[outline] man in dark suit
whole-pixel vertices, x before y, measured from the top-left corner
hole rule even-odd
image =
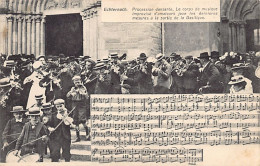
[[[15,106],[12,111],[9,112],[13,113],[13,115],[14,117],[8,121],[6,125],[2,135],[3,135],[3,143],[4,155],[8,154],[6,153],[14,149],[18,138],[21,133],[22,130],[25,123],[26,123],[26,119],[22,117],[24,116],[23,115],[26,110],[24,110],[22,106]]]
[[[70,126],[76,127],[72,124],[73,120],[71,117],[68,117],[67,109],[64,107],[60,107],[59,106],[57,115],[53,116],[50,122],[50,127],[48,128],[51,133],[50,136],[50,142],[49,142],[51,149],[51,156],[52,162],[58,162],[60,158],[60,151],[62,148],[62,156],[64,157],[65,161],[66,162],[70,162],[71,155],[70,151],[71,141],[71,137]],[[60,125],[60,126],[57,125],[61,124]],[[56,130],[53,129],[57,128],[56,129]]]
[[[17,141],[14,154],[18,155],[20,151],[21,156],[32,153],[38,153],[40,156],[39,162],[43,162],[43,156],[45,152],[47,141],[48,143],[48,131],[45,125],[41,122],[40,121],[40,110],[38,107],[34,107],[29,109],[29,110],[30,111],[25,114],[29,116],[30,121],[24,125],[23,129]]]
[[[141,53],[138,58],[139,60],[139,71],[138,85],[140,90],[140,94],[153,94],[154,90],[153,86],[152,73],[152,64],[147,62],[147,57],[145,53]]]
[[[200,87],[199,91],[202,93],[221,93],[222,88],[220,88],[221,83],[220,80],[221,80],[219,71],[218,70],[215,66],[215,65],[210,62],[208,52],[204,52],[200,54],[200,57],[198,57],[202,66],[201,72],[199,80],[199,87]]]
[[[120,79],[120,75],[121,75],[123,71],[123,67],[120,63],[118,58],[118,54],[116,53],[112,53],[110,54],[111,62],[111,70],[110,72],[111,76],[111,80],[112,88],[110,89],[110,93],[113,94],[121,94],[121,88],[120,83],[121,83]]]
[[[95,65],[94,69],[97,73],[97,80],[95,88],[95,94],[110,94],[110,89],[112,88],[111,77],[110,73],[107,69],[106,71],[106,65],[105,67],[104,63],[100,62]]]
[[[185,57],[186,63],[186,70],[183,74],[183,82],[184,92],[187,94],[192,94],[197,93],[198,85],[197,78],[199,75],[199,68],[197,64],[193,61],[193,57],[191,56],[187,56]]]
[[[228,86],[227,85],[229,81],[230,80],[225,79],[227,74],[227,70],[225,64],[224,64],[219,60],[220,54],[219,56],[219,52],[215,51],[212,51],[211,54],[211,61],[215,66],[218,70],[221,76],[220,79],[221,85],[218,86],[221,86],[222,90],[220,91],[223,92],[224,90],[224,86]]]

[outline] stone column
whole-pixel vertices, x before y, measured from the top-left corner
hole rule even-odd
[[[31,24],[32,20],[31,16],[27,16],[26,18],[27,28],[27,49],[26,54],[29,55],[31,54]]]
[[[8,46],[7,55],[11,55],[12,53],[12,42],[13,28],[13,18],[14,20],[13,16],[9,15],[8,17],[7,15],[8,29],[8,43],[7,48]]]
[[[17,29],[18,36],[17,34],[18,38],[18,43],[17,41],[18,45],[17,43],[18,46],[17,53],[20,54],[22,53],[22,24],[23,18],[20,14],[17,18],[18,26],[17,25],[18,31]]]
[[[35,53],[37,58],[40,54],[40,42],[41,32],[40,34],[41,30],[40,32],[41,24],[41,16],[36,16],[35,21],[36,21],[36,25],[35,36],[36,44],[35,46],[36,51]]]
[[[31,54],[34,54],[36,57],[35,53],[36,55],[35,41],[35,35],[36,37],[35,33],[36,27],[35,28],[36,24],[35,26],[35,20],[34,16],[32,16],[32,20],[31,27],[32,25],[31,30]]]
[[[13,28],[13,32],[12,45],[13,45],[12,48],[12,53],[13,55],[17,54],[17,18],[18,17],[14,16]]]
[[[45,16],[43,16],[41,22],[41,38],[40,36],[41,40],[40,45],[41,46],[40,53],[41,55],[45,55]]]
[[[235,24],[233,21],[231,24],[231,31],[232,45],[231,51],[236,51],[236,29]]]
[[[241,44],[241,50],[242,52],[246,52],[246,39],[245,26],[246,22],[241,22],[240,26],[240,30],[241,40],[240,38]]]
[[[26,54],[27,39],[26,36],[27,38],[26,33],[26,21],[24,17],[22,27],[22,54]]]
[[[89,34],[88,36],[89,28],[89,18],[88,11],[85,11],[81,12],[81,13],[83,24],[83,56],[90,56],[89,53]]]
[[[97,58],[97,59],[99,58],[97,52],[98,54],[98,14],[97,9],[95,9],[91,12],[93,12],[93,27],[92,25],[93,31],[93,44],[92,42],[93,51],[92,56]]]

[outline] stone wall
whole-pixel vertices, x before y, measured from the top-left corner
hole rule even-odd
[[[161,34],[161,23],[104,23],[100,22],[99,27],[99,38],[100,46],[98,50],[99,54],[98,53],[99,58],[106,58],[110,52],[118,52],[120,56],[124,53],[127,53],[129,59],[138,57],[141,52],[145,53],[149,56],[154,56],[162,51]]]
[[[192,55],[196,57],[202,52],[218,51],[220,37],[219,39],[219,23],[165,23],[165,55],[169,55],[173,52],[179,53],[183,56],[190,55]]]

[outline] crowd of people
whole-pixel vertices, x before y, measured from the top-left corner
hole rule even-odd
[[[58,56],[40,56],[37,58],[33,55],[12,55],[8,56],[2,55],[0,59],[0,85],[1,89],[0,94],[0,106],[6,113],[0,115],[8,117],[12,114],[13,116],[6,124],[2,137],[4,154],[6,155],[8,151],[14,150],[15,155],[21,156],[35,152],[39,154],[39,162],[43,161],[43,156],[49,148],[51,158],[53,162],[58,162],[60,158],[60,151],[62,148],[62,155],[66,162],[70,161],[70,155],[71,136],[70,129],[74,128],[76,132],[76,139],[71,142],[80,142],[79,124],[83,124],[86,132],[86,139],[90,140],[90,130],[88,121],[90,117],[90,94],[166,94],[229,93],[234,94],[255,93],[259,93],[260,77],[260,52],[250,52],[245,54],[230,52],[220,56],[219,52],[214,51],[210,53],[206,52],[201,53],[198,57],[188,56],[183,57],[177,53],[173,53],[167,57],[160,53],[153,57],[142,53],[133,59],[129,58],[126,54],[111,53],[108,58],[94,61],[88,56],[77,57],[73,56],[66,57],[63,53]]]

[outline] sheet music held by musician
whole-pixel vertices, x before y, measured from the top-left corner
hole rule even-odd
[[[229,95],[225,94],[213,95],[195,95],[91,95],[92,119],[92,162],[106,163],[121,162],[133,162],[144,163],[148,162],[157,163],[173,163],[179,165],[241,165],[259,165],[260,121],[260,96],[256,94],[246,95]]]

